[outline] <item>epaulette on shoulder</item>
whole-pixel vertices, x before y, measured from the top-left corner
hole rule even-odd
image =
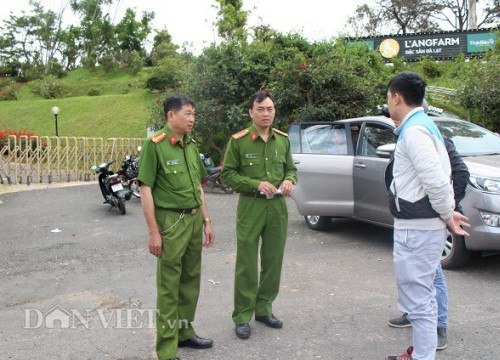
[[[151,141],[156,144],[165,139],[166,138],[166,134],[163,132],[160,133],[155,135],[151,137]]]
[[[274,132],[284,136],[288,137],[288,134],[284,132],[274,128],[273,129]]]
[[[239,132],[232,135],[233,138],[235,139],[239,139],[245,136],[249,133],[249,130],[247,129],[243,129],[245,130],[239,131]]]

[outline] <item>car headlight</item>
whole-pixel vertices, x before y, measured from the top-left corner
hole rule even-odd
[[[470,175],[469,182],[473,187],[479,190],[487,192],[496,194],[500,194],[500,180],[491,179],[473,175]]]
[[[500,227],[500,214],[491,213],[483,211],[479,211],[481,219],[485,225],[495,227]]]

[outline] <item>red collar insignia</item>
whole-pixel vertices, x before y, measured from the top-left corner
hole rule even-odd
[[[254,142],[257,138],[258,137],[256,133],[254,131],[251,135],[252,142],[253,140]]]
[[[171,145],[175,145],[177,141],[176,137],[174,137],[176,136],[172,134],[169,139],[169,140],[171,144]]]

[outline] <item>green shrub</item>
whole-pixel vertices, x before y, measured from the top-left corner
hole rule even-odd
[[[46,99],[60,98],[64,97],[67,93],[69,89],[60,81],[55,77],[53,75],[49,75],[39,80],[33,81],[30,85],[33,93]]]
[[[142,73],[145,78],[145,87],[151,90],[159,90],[163,91],[171,89],[176,89],[180,87],[183,77],[183,70],[182,72],[183,62],[181,58],[174,57],[170,58],[165,58],[159,61],[159,65],[155,67],[147,69],[147,71]]]
[[[41,79],[44,75],[44,67],[39,65],[34,65],[24,64],[22,68],[22,73],[21,77],[22,77],[24,81],[30,81],[38,79]]]
[[[434,59],[424,57],[420,59],[420,64],[422,68],[423,75],[426,77],[431,78],[436,78],[441,77],[443,72],[441,68],[441,63],[436,62]]]
[[[65,71],[63,66],[58,62],[55,60],[53,61],[52,61],[49,72],[49,74],[54,76],[60,79],[66,76],[67,76],[67,72]]]
[[[98,62],[99,64],[106,73],[109,73],[113,71],[115,67],[115,64],[113,55],[110,53],[108,53],[99,58]]]
[[[128,51],[126,50],[121,52],[121,61],[124,65],[124,68],[130,73],[134,75],[138,74],[142,68],[143,64],[143,60],[139,52],[135,51]]]
[[[90,88],[87,94],[89,96],[97,96],[101,95],[101,91],[98,89],[94,88]]]
[[[471,120],[495,132],[500,132],[500,70],[500,54],[491,53],[483,59],[477,59],[471,60],[471,69],[467,77],[459,88],[458,97],[460,104],[470,112]]]
[[[14,81],[10,81],[8,84],[3,86],[0,90],[0,100],[18,100],[19,93],[18,92],[18,87]]]

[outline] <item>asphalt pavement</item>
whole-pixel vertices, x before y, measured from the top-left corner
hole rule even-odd
[[[0,194],[0,359],[156,359],[154,348],[155,339],[154,314],[156,298],[155,278],[156,260],[147,250],[147,232],[139,200],[134,198],[127,202],[127,214],[123,216],[115,209],[103,204],[97,183],[85,185]],[[401,353],[411,344],[411,329],[395,329],[387,326],[387,320],[399,314],[396,304],[396,290],[392,260],[392,230],[348,220],[335,219],[329,232],[315,232],[308,229],[302,217],[298,214],[293,200],[289,199],[289,233],[283,269],[280,294],[274,304],[273,313],[285,322],[283,330],[272,329],[251,321],[252,334],[249,340],[240,340],[235,335],[231,318],[233,282],[236,249],[235,238],[235,216],[238,194],[213,193],[206,196],[216,235],[216,245],[203,251],[201,294],[194,326],[199,335],[214,339],[214,348],[206,350],[180,349],[179,356],[184,359],[384,359],[386,355]],[[500,279],[500,256],[472,260],[464,269],[445,272],[448,285],[450,306],[448,349],[437,353],[437,359],[499,359],[500,320],[499,309]]]

